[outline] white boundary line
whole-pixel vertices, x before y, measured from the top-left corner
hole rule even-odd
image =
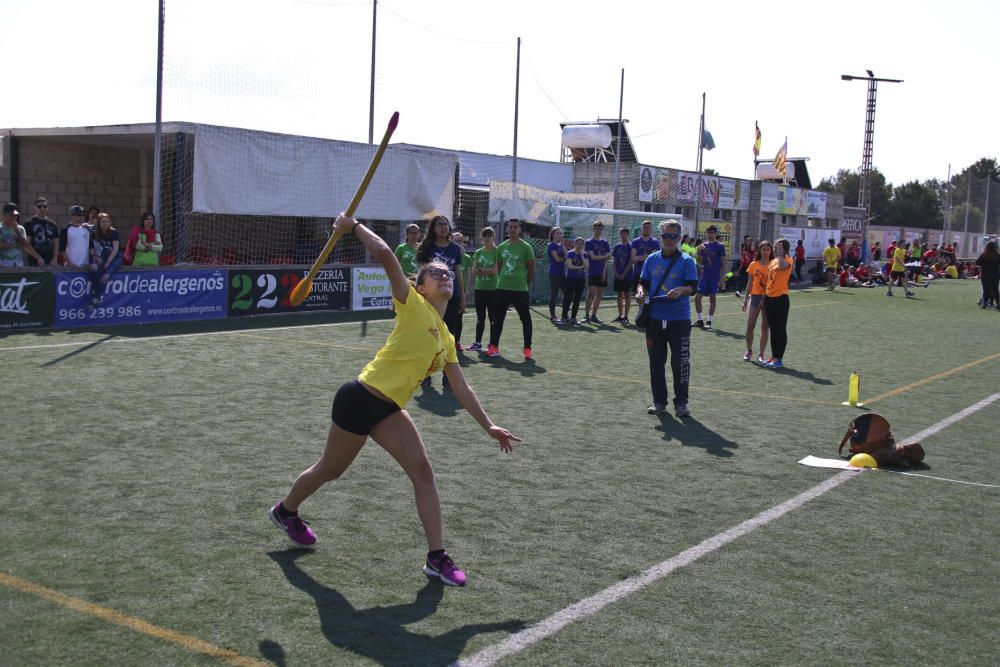
[[[692,547],[650,568],[638,575],[622,581],[560,611],[494,645],[482,650],[470,657],[453,663],[453,667],[488,667],[507,657],[511,656],[552,635],[568,625],[597,613],[607,606],[650,585],[658,580],[745,535],[775,520],[834,489],[856,475],[856,471],[843,471],[806,491]],[[919,440],[934,434],[1000,399],[1000,393],[996,393],[903,441]]]
[[[162,340],[176,338],[181,338],[224,335],[235,335],[251,333],[324,327],[342,326],[364,322],[371,324],[394,321],[392,319],[378,320],[361,320],[307,325],[309,324],[274,327],[265,327],[206,332],[197,332],[182,334],[116,337],[106,340],[94,340],[75,342],[47,344],[0,348],[0,352],[68,347],[84,347],[89,345],[134,342],[148,342],[152,340]],[[95,335],[101,335],[93,332],[86,332]]]

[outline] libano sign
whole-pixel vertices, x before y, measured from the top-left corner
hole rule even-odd
[[[36,328],[51,327],[53,322],[55,295],[53,274],[48,272],[30,273],[13,273],[1,272],[0,277],[0,331],[18,330]]]

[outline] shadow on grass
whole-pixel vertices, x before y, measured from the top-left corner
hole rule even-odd
[[[736,339],[745,340],[745,331],[743,332],[737,333],[717,328],[714,326],[708,333],[713,333],[717,336]]]
[[[785,366],[773,369],[766,368],[764,369],[778,374],[791,376],[797,379],[806,380],[819,385],[833,385],[834,383],[829,379],[817,377],[812,372],[798,370]],[[758,368],[764,368],[762,365],[757,364]]]
[[[734,450],[740,446],[736,443],[728,440],[710,429],[693,417],[677,418],[668,412],[658,416],[660,424],[654,429],[663,433],[663,439],[668,442],[675,440],[685,447],[701,447],[709,454],[720,457],[730,457],[735,455]]]
[[[442,599],[445,586],[437,579],[431,579],[418,591],[412,603],[365,609],[357,609],[336,589],[318,582],[297,565],[296,560],[310,551],[300,549],[267,552],[279,566],[290,584],[312,597],[316,606],[323,634],[331,644],[372,660],[381,665],[410,665],[415,664],[450,665],[458,659],[470,639],[479,634],[501,631],[516,632],[526,625],[521,620],[463,625],[440,635],[431,636],[414,633],[404,627],[434,615]],[[263,640],[259,644],[262,655],[276,664],[284,665],[284,648],[272,640]]]
[[[419,388],[413,397],[414,402],[424,410],[436,415],[446,417],[451,417],[456,415],[463,409],[454,395],[450,390],[438,389],[433,386]],[[441,377],[436,375],[431,378]]]
[[[43,367],[53,366],[79,354],[83,353],[99,345],[107,342],[114,338],[114,335],[108,334],[104,338],[92,342],[65,354],[44,364]]]
[[[480,363],[499,368],[520,373],[523,377],[530,377],[547,372],[546,368],[537,364],[534,359],[524,359],[520,362],[516,362],[501,356],[502,357],[483,357],[480,361]]]

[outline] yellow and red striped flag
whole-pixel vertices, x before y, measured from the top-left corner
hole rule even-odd
[[[760,153],[761,145],[762,140],[761,133],[759,126],[755,120],[755,139],[753,147],[753,152],[755,157],[759,157]]]
[[[773,166],[783,177],[787,177],[787,137],[784,143],[773,160]]]

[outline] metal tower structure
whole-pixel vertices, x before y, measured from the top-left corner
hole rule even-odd
[[[876,78],[871,70],[866,70],[867,76],[841,75],[841,79],[846,81],[859,80],[867,80],[868,84],[863,151],[861,170],[861,178],[858,207],[866,210],[866,218],[870,218],[871,191],[870,174],[872,167],[873,145],[877,87],[878,82],[885,82],[900,83],[904,80],[881,78]]]

